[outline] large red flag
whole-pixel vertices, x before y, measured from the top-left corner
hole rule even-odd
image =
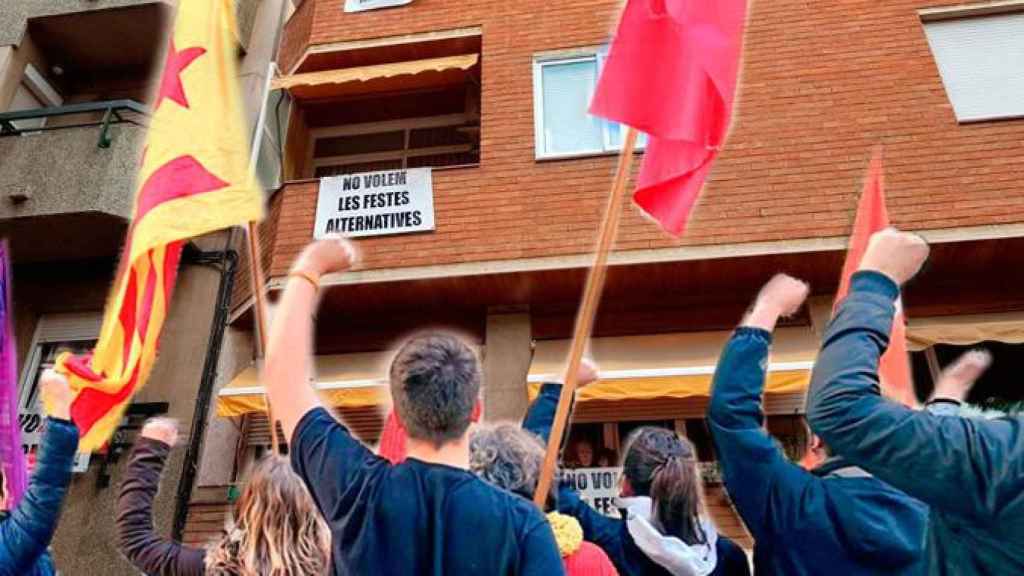
[[[628,0],[591,104],[592,114],[628,125],[647,134],[649,138],[634,197],[635,202],[670,234],[681,235],[715,158],[723,146],[730,123],[739,67],[748,0]]]
[[[851,277],[856,272],[863,257],[872,234],[889,226],[889,220],[885,199],[881,151],[876,148],[873,154],[860,199],[839,289],[835,299],[836,307],[848,293]],[[897,310],[891,330],[889,348],[880,360],[879,375],[883,394],[908,406],[914,406],[918,403],[915,398],[906,342],[905,321],[901,301],[897,301]]]

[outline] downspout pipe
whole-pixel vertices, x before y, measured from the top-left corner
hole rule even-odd
[[[207,425],[208,414],[218,373],[217,368],[227,325],[235,276],[239,258],[234,249],[215,251],[186,250],[183,260],[189,264],[215,266],[220,269],[220,281],[215,312],[210,332],[189,438],[176,496],[172,535],[175,540],[181,540],[187,520],[190,502]],[[233,234],[229,233],[228,243],[230,247]]]

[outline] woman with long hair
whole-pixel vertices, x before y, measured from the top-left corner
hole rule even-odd
[[[750,576],[750,568],[746,555],[738,545],[718,533],[705,508],[701,477],[693,444],[672,431],[655,427],[642,427],[632,433],[626,443],[620,497],[617,501],[621,518],[604,516],[582,501],[577,493],[564,483],[558,487],[557,510],[577,519],[582,527],[584,539],[601,546],[622,575],[725,576]],[[546,383],[527,414],[524,427],[545,439],[549,436],[560,393],[561,385]],[[596,368],[585,362],[578,380],[582,384],[597,380]]]
[[[329,531],[302,481],[293,473],[286,459],[273,455],[262,458],[252,469],[246,486],[234,507],[233,522],[221,539],[204,549],[191,547],[159,537],[154,530],[152,518],[153,501],[158,489],[162,469],[178,435],[176,424],[171,420],[160,418],[148,421],[132,453],[117,501],[117,524],[120,550],[135,566],[146,573],[164,576],[288,576],[327,575],[330,564],[330,538]]]

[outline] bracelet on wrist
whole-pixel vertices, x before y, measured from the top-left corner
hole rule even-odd
[[[319,291],[320,287],[320,278],[313,274],[304,270],[295,269],[288,273],[288,278],[299,278],[309,283],[313,287],[315,291]]]

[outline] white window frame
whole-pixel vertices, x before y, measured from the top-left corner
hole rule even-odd
[[[543,71],[545,66],[569,64],[581,62],[597,62],[597,79],[599,79],[607,56],[607,46],[599,46],[559,52],[535,55],[533,62],[534,133],[535,139],[535,160],[553,160],[590,157],[594,156],[615,154],[621,150],[621,145],[612,145],[610,126],[614,123],[601,118],[603,148],[559,153],[545,152],[545,139],[543,97]],[[645,148],[645,140],[638,140],[634,148],[638,153]]]
[[[443,115],[377,122],[352,124],[332,127],[317,128],[310,130],[310,144],[307,154],[307,166],[310,166],[311,177],[315,177],[317,169],[321,167],[393,160],[401,160],[403,169],[407,167],[409,158],[439,154],[471,152],[473,148],[473,143],[412,149],[408,147],[412,129],[429,128],[464,125],[472,118],[466,114],[449,114]],[[390,151],[315,158],[316,140],[341,136],[354,136],[364,134],[371,134],[404,130],[405,138],[403,149]]]

